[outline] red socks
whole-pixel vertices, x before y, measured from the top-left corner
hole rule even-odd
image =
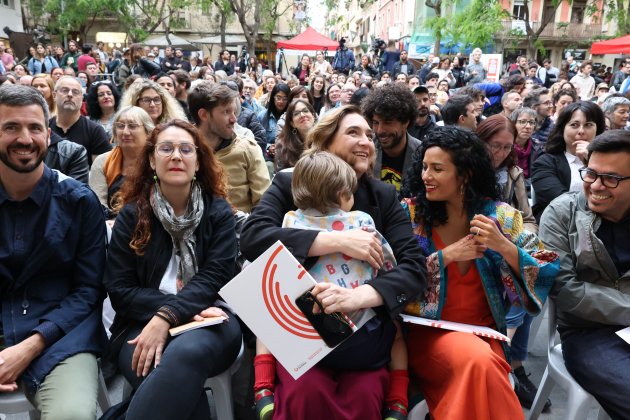
[[[396,404],[402,405],[406,409],[408,406],[408,387],[409,379],[407,370],[393,370],[389,372],[390,384],[389,391],[386,397],[386,406],[390,407]]]
[[[275,385],[275,365],[276,361],[272,354],[263,354],[255,356],[253,365],[254,365],[255,380],[254,387],[254,392],[257,393],[261,390],[266,389],[273,392]]]

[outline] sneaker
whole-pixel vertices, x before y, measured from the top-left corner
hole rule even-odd
[[[274,400],[274,395],[271,391],[267,390],[262,390],[257,393],[255,405],[256,419],[259,420],[270,420],[272,419],[275,407]],[[262,396],[258,398],[261,394]]]
[[[387,408],[383,417],[384,420],[407,420],[406,409],[400,404],[393,404],[395,405],[387,407]]]
[[[513,370],[514,375],[517,381],[516,381],[514,390],[521,404],[524,408],[531,409],[534,400],[539,389],[530,381],[529,377],[531,373],[526,373],[524,367],[521,366]],[[548,398],[542,411],[548,412],[552,403]]]

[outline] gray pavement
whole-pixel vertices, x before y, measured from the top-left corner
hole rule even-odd
[[[534,384],[539,384],[545,369],[547,362],[546,350],[547,346],[547,333],[548,329],[546,319],[542,323],[537,335],[530,345],[530,354],[525,364],[526,371],[531,372],[531,379]],[[542,420],[557,420],[564,419],[564,414],[567,407],[567,394],[559,386],[555,386],[552,391],[550,398],[552,402],[552,406],[549,413],[544,413],[538,418]],[[121,402],[122,396],[122,378],[116,378],[110,387],[109,392],[113,403]],[[6,420],[28,420],[28,415],[24,414],[14,415],[6,416]],[[596,420],[598,412],[596,409],[591,409],[588,416],[588,420]],[[525,417],[529,416],[529,410],[524,410]],[[0,420],[5,420],[5,416],[0,414]]]

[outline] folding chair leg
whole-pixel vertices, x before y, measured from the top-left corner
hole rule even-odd
[[[569,392],[567,405],[567,409],[565,413],[565,418],[575,420],[586,420],[590,409],[594,402],[594,398],[583,390],[574,388]]]
[[[104,412],[110,408],[111,404],[106,384],[101,370],[99,369],[98,385],[98,389],[97,400],[102,412]]]
[[[539,417],[550,394],[552,390],[555,385],[555,381],[553,379],[549,374],[549,367],[547,367],[544,372],[538,391],[532,405],[532,408],[530,409],[529,420],[535,420]]]

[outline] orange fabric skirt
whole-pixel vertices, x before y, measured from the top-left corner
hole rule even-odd
[[[472,334],[414,325],[410,325],[407,340],[410,373],[418,383],[424,395],[433,419],[443,420],[477,419],[506,420],[523,419],[524,415],[518,399],[509,381],[510,366],[507,362],[500,341],[476,336]],[[451,321],[484,326],[495,327],[492,315],[482,283],[480,275],[475,264],[471,264],[466,273],[461,273],[456,263],[452,263],[446,268],[448,277],[446,298],[442,312],[442,319]],[[437,249],[443,249],[445,246],[434,229],[433,238]]]
[[[410,325],[408,338],[409,364],[410,372],[421,387],[433,419],[446,419],[450,420],[473,419],[511,420],[524,418],[522,409],[509,381],[508,375],[511,370],[505,358],[500,342],[496,340],[483,338],[471,334],[428,327]]]

